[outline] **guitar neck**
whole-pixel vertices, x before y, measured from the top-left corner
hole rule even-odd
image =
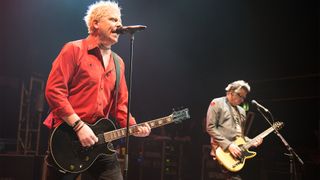
[[[271,127],[269,128],[263,132],[258,135],[250,141],[243,146],[247,149],[248,149],[254,144],[255,140],[259,138],[263,138],[265,137],[275,130],[273,127]]]
[[[129,135],[131,135],[138,131],[138,127],[146,123],[151,127],[149,128],[155,128],[169,124],[173,122],[174,122],[172,116],[173,115],[170,115],[165,117],[157,119],[142,123],[132,126],[129,127]],[[111,142],[111,141],[119,139],[125,137],[126,135],[127,128],[122,128],[120,129],[119,129],[104,133],[104,138],[106,142]]]

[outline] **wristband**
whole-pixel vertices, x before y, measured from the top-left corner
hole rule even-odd
[[[79,125],[80,126],[73,130],[76,132],[78,132],[81,128],[82,130],[82,127],[86,124],[83,122]]]
[[[74,128],[82,121],[79,119],[73,123],[72,128]]]

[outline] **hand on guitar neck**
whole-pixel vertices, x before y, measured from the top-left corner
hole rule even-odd
[[[262,145],[263,139],[262,137],[257,137],[254,139],[253,146],[256,147],[258,147],[261,143]]]
[[[151,128],[148,123],[144,123],[142,124],[137,127],[137,132],[133,133],[133,136],[140,137],[145,137],[149,135],[151,131]]]

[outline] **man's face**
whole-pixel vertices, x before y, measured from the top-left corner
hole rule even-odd
[[[237,90],[236,90],[232,92],[231,91],[229,102],[230,100],[231,105],[234,105],[235,106],[240,104],[243,103],[247,95],[247,91],[245,89],[241,88]]]
[[[115,9],[110,9],[108,14],[95,23],[95,28],[97,29],[98,35],[100,39],[101,43],[102,43],[107,46],[112,45],[118,42],[119,35],[116,33],[113,32],[118,28],[116,27],[122,26],[121,15],[119,11]]]

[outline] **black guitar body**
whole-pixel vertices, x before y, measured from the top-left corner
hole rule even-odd
[[[88,169],[97,158],[98,156],[103,155],[111,155],[115,152],[111,143],[106,143],[104,139],[103,133],[107,131],[111,131],[115,129],[115,125],[111,120],[107,119],[102,119],[93,124],[94,125],[89,125],[100,141],[94,145],[89,148],[84,148],[80,143],[76,134],[70,126],[65,123],[63,123],[54,130],[50,140],[50,147],[52,156],[56,164],[64,171],[72,173],[80,173]]]
[[[126,137],[126,135],[133,135],[134,133],[139,131],[139,126],[146,123],[152,128],[158,127],[172,123],[178,123],[190,118],[190,116],[187,108],[178,111],[174,111],[171,115],[146,122],[140,124],[136,124],[129,127],[129,129],[125,128],[121,128],[116,130],[115,131],[116,127],[112,121],[108,119],[101,119],[92,125],[88,124],[92,130],[98,138],[98,142],[94,145],[89,148],[84,148],[80,143],[76,134],[70,126],[65,123],[63,123],[57,127],[56,127],[51,136],[50,143],[50,148],[53,159],[58,166],[62,171],[73,173],[80,173],[88,169],[100,155],[105,155],[109,156],[116,152],[113,148],[112,142],[119,139]]]

